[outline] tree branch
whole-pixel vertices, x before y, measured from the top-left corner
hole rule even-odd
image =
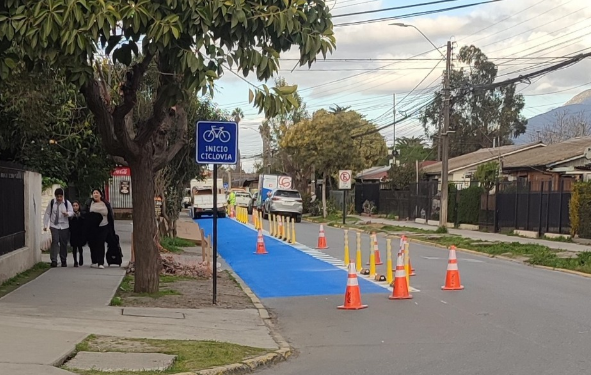
[[[126,151],[114,134],[114,126],[112,117],[105,98],[101,94],[101,88],[100,84],[96,79],[92,79],[85,84],[80,90],[86,100],[88,107],[93,114],[103,141],[103,145],[108,153],[112,156],[126,157]]]
[[[169,129],[162,129],[158,136],[164,141],[158,142],[155,148],[158,152],[155,152],[154,170],[158,171],[170,162],[175,156],[187,143],[186,136],[188,129],[188,122],[187,115],[184,109],[180,104],[170,110],[174,111],[172,120],[173,126]],[[174,135],[175,139],[174,143],[165,142],[170,135]]]
[[[153,135],[158,129],[166,118],[168,113],[168,109],[166,105],[169,99],[170,94],[166,89],[169,85],[173,83],[173,78],[171,75],[160,73],[159,84],[156,95],[156,99],[152,106],[152,115],[143,125],[138,131],[135,141],[141,147],[146,144]],[[158,70],[161,72],[169,72],[171,69],[166,61],[165,57],[160,56],[158,60]]]
[[[120,91],[124,101],[114,109],[112,114],[114,123],[114,128],[115,134],[124,147],[129,150],[133,154],[137,154],[140,149],[133,144],[131,135],[126,128],[126,120],[137,103],[137,93],[145,73],[154,56],[154,55],[147,53],[141,62],[133,66],[126,74],[126,81],[120,85]]]

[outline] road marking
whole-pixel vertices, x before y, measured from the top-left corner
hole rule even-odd
[[[425,256],[421,256],[421,258],[431,260],[438,260],[443,258],[437,257],[431,257]]]
[[[442,300],[439,302],[445,303],[443,304],[447,304],[447,302]]]

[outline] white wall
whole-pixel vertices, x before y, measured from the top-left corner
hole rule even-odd
[[[24,176],[25,216],[25,230],[26,234],[25,243],[25,247],[11,252],[0,257],[0,283],[30,268],[41,261],[41,256],[40,245],[41,239],[42,223],[39,217],[42,216],[44,208],[42,204],[41,192],[42,180],[40,174],[26,171]]]

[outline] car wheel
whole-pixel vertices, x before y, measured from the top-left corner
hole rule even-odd
[[[263,219],[268,220],[269,218],[269,216],[267,212],[263,209],[262,215],[263,217]]]
[[[201,218],[201,214],[196,214],[195,217],[196,215],[196,219],[200,219]]]
[[[226,217],[226,213],[225,212],[223,213],[218,213],[218,217],[220,218],[224,218]]]
[[[297,215],[295,219],[296,223],[301,223],[302,219],[302,216],[301,215]]]

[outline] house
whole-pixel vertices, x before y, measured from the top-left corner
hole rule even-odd
[[[356,182],[375,183],[388,181],[388,174],[390,170],[391,166],[380,166],[376,167],[373,167],[362,171],[355,176]],[[420,161],[419,164],[419,169],[423,169],[438,162],[434,161]]]
[[[570,191],[573,183],[579,180],[586,181],[591,180],[591,136],[573,138],[563,142],[552,144],[539,148],[530,149],[517,155],[510,155],[504,158],[502,165],[503,173],[510,175],[510,179],[519,181],[530,184],[531,191],[540,191],[544,182],[544,190],[561,190]]]
[[[520,155],[529,150],[538,149],[545,147],[541,142],[522,145],[510,145],[491,148],[484,148],[474,152],[455,157],[448,160],[448,182],[464,183],[468,187],[478,166],[492,161],[505,160],[508,156],[513,156],[520,159]],[[437,162],[431,165],[426,166],[422,169],[427,178],[433,180],[440,180],[442,164],[441,162]]]

